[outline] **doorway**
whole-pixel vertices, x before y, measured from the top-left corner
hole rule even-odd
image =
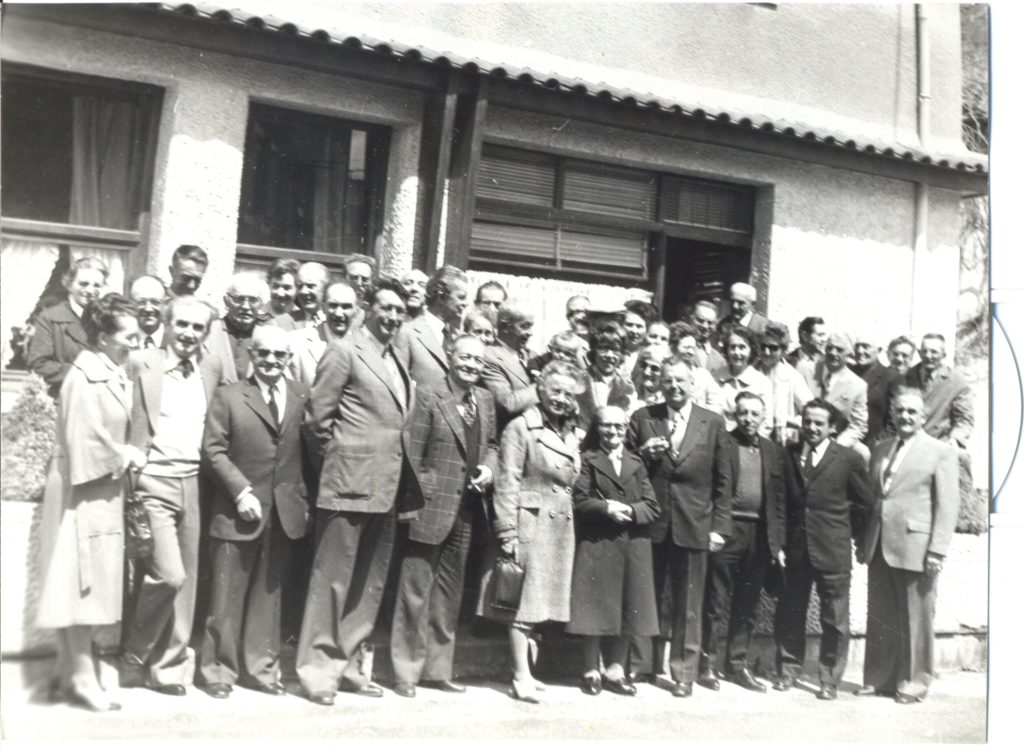
[[[749,247],[726,245],[675,237],[665,237],[664,284],[662,292],[662,307],[665,321],[681,320],[691,312],[695,303],[701,300],[712,301],[721,307],[727,296],[729,286],[735,282],[748,280],[751,268],[751,251]]]

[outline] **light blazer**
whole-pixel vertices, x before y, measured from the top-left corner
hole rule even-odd
[[[409,350],[411,376],[418,386],[434,387],[440,385],[448,374],[448,362],[442,342],[438,340],[428,321],[426,311],[416,318],[404,324],[397,335],[403,338]]]
[[[920,363],[910,369],[906,375],[906,384],[922,390],[924,394],[925,420],[923,429],[931,436],[941,440],[954,438],[961,447],[965,447],[974,427],[974,409],[972,389],[964,376],[945,365],[938,366],[928,389],[922,388],[923,374]]]
[[[671,527],[671,541],[676,545],[698,550],[708,549],[710,531],[729,537],[732,529],[731,517],[733,480],[731,466],[725,452],[727,435],[723,417],[694,404],[678,455],[674,456],[667,452],[660,457],[645,461],[650,479],[660,504],[660,513],[651,530],[652,541],[659,543],[665,541]],[[626,437],[626,448],[638,453],[641,447],[648,439],[657,436],[671,440],[668,422],[668,405],[661,403],[641,408],[632,415]]]
[[[831,573],[845,572],[851,570],[851,541],[861,538],[875,503],[875,497],[868,482],[868,475],[862,459],[854,450],[831,440],[822,457],[804,478],[801,463],[802,443],[794,444],[787,449],[791,469],[796,479],[796,491],[792,494],[788,508],[788,524],[787,559],[795,560],[807,556],[815,570]]]
[[[131,436],[130,443],[148,454],[159,421],[166,349],[148,349],[133,352],[129,360],[129,372],[133,381],[133,394]],[[200,358],[197,373],[202,379],[208,408],[216,388],[222,381],[222,366],[218,357],[209,354]]]
[[[823,388],[822,384],[827,372],[824,359],[815,365],[815,378],[811,389],[813,394],[826,400],[839,410],[845,421],[840,427],[840,431],[836,438],[840,445],[850,446],[865,439],[868,426],[867,384],[855,373],[847,367],[831,377],[831,382],[827,391]]]
[[[426,544],[441,544],[454,527],[468,479],[477,467],[467,465],[467,445],[466,426],[457,409],[459,398],[452,390],[447,378],[434,386],[417,389],[417,401],[409,430],[409,459],[417,479],[417,485],[423,497],[423,508],[409,526],[409,539]],[[478,449],[478,464],[487,466],[496,477],[498,458],[494,400],[490,393],[478,386],[473,386],[479,424]]]
[[[331,332],[326,323],[321,323],[314,327],[298,328],[288,333],[292,351],[292,356],[289,366],[289,374],[292,379],[311,388],[315,379],[316,369],[329,343],[342,340]]]
[[[54,306],[44,309],[35,320],[35,330],[28,343],[26,355],[28,367],[47,383],[50,395],[56,399],[62,383],[77,355],[84,349],[89,348],[85,331],[79,318],[73,311],[68,301],[64,300]]]
[[[958,459],[953,447],[928,435],[922,430],[917,433],[892,478],[888,493],[883,488],[882,475],[897,438],[891,437],[879,441],[871,451],[870,482],[878,499],[865,536],[865,559],[870,561],[879,543],[886,563],[895,568],[922,573],[927,552],[945,556],[955,529],[960,501],[958,485]]]
[[[398,392],[378,351],[379,346],[364,327],[350,332],[342,341],[329,344],[319,363],[303,426],[315,465],[321,467],[317,507],[326,510],[387,513],[395,504],[405,463],[403,432],[414,402],[414,383],[408,375],[408,352],[396,345],[395,350],[408,395]],[[403,493],[398,513],[418,509],[416,493]]]
[[[215,480],[210,533],[213,538],[237,541],[250,541],[260,536],[270,522],[271,514],[275,508],[283,530],[289,538],[298,539],[305,535],[309,516],[308,494],[303,470],[305,465],[300,428],[310,390],[303,384],[285,379],[286,395],[280,430],[274,422],[256,380],[250,379],[220,387],[216,391],[209,410],[203,441],[202,457]],[[261,506],[261,521],[245,521],[238,514],[236,500],[246,487],[251,487]]]
[[[499,434],[508,421],[528,408],[539,403],[539,399],[528,373],[513,350],[498,339],[493,345],[487,347],[482,375],[481,382],[494,396],[498,409]]]
[[[779,551],[783,550],[786,542],[786,514],[790,496],[795,488],[795,481],[784,449],[772,441],[759,435],[757,439],[762,468],[762,500],[764,504],[764,517],[771,558],[777,558]],[[735,498],[736,485],[740,478],[739,451],[742,447],[735,430],[727,434],[725,442],[726,449],[725,454],[730,462],[731,494]]]

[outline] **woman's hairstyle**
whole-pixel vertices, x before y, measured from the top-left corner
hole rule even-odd
[[[624,354],[626,350],[626,335],[624,327],[616,322],[603,325],[599,330],[591,332],[589,338],[589,355],[592,362],[595,353],[598,349],[610,349]]]
[[[278,258],[273,263],[267,272],[266,277],[267,282],[278,280],[287,275],[291,275],[296,279],[300,265],[299,261],[289,258]]]
[[[783,350],[787,350],[791,342],[788,326],[780,322],[773,321],[769,321],[760,336],[760,342],[762,345],[769,342],[777,344],[781,346]]]
[[[684,338],[691,337],[698,340],[698,332],[696,328],[688,322],[682,321],[673,322],[669,327],[669,345],[674,352],[679,342]]]
[[[539,387],[546,387],[550,380],[555,377],[566,377],[574,381],[577,387],[577,393],[582,393],[586,387],[586,382],[584,374],[579,368],[572,364],[559,360],[553,360],[544,366],[539,375],[537,383]]]
[[[80,270],[97,270],[101,272],[105,282],[109,276],[109,269],[106,263],[98,257],[92,256],[86,256],[73,261],[68,270],[63,277],[63,283],[65,287],[71,284]]]
[[[730,330],[725,338],[726,345],[728,345],[728,338],[734,336],[741,338],[746,342],[749,348],[748,364],[756,360],[758,352],[757,349],[757,342],[755,334],[748,328],[743,326],[735,326]]]
[[[111,292],[92,302],[83,310],[82,323],[89,345],[96,345],[101,334],[112,335],[120,329],[119,318],[127,316],[134,318],[138,315],[138,307],[130,300],[117,292]]]

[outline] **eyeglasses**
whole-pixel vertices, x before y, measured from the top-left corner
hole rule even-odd
[[[777,351],[783,348],[779,345],[775,344],[763,344],[761,348],[765,351]]]
[[[260,305],[262,301],[258,296],[246,295],[239,295],[231,294],[230,297],[233,302],[238,305],[249,305],[254,307]]]
[[[612,430],[619,431],[626,431],[626,423],[617,423],[599,422],[598,425],[599,428]]]
[[[279,361],[283,361],[289,357],[290,353],[284,350],[272,350],[264,348],[258,348],[253,351],[259,358],[264,359],[270,358],[272,356]]]

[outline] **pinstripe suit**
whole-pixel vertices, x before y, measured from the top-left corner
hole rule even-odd
[[[471,539],[474,514],[479,512],[481,496],[466,486],[477,465],[486,465],[494,475],[497,468],[494,398],[483,388],[473,386],[478,418],[472,427],[465,424],[457,408],[460,399],[446,377],[431,389],[420,390],[409,433],[410,461],[425,503],[417,518],[411,521],[402,550],[396,607],[392,627],[391,650],[396,682],[415,684],[421,680],[451,680],[456,626],[463,590],[463,577]],[[476,435],[468,433],[475,426]]]

